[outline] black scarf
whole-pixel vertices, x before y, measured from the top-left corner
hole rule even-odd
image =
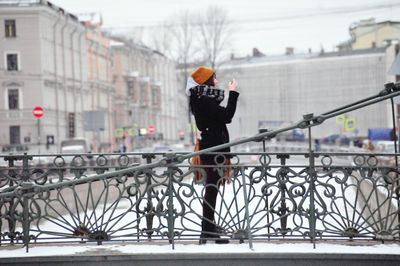
[[[221,103],[224,99],[224,90],[217,89],[209,86],[207,85],[199,85],[195,87],[190,89],[191,95],[191,96],[195,96],[198,98],[201,96],[205,96],[214,99],[217,103]]]

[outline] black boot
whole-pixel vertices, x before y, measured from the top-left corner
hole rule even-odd
[[[203,232],[200,236],[199,244],[206,244],[207,242],[207,240],[215,240],[215,243],[218,244],[228,244],[230,239],[222,238],[218,235],[214,234],[203,234]]]
[[[225,234],[225,232],[223,228],[218,225],[214,225],[213,230],[214,234],[214,238],[218,238],[215,241],[216,244],[227,244],[229,243],[229,239],[225,238],[221,238],[221,235]]]
[[[228,244],[230,240],[221,238],[219,234],[215,225],[203,220],[202,225],[202,232],[200,236],[199,244],[206,244],[208,239],[211,240],[211,239],[215,240],[215,243],[218,244]]]
[[[201,233],[200,237],[199,242],[200,245],[208,243],[207,242],[207,238],[210,238],[207,234]]]

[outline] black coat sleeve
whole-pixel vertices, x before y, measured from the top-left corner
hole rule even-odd
[[[202,111],[206,116],[210,117],[214,117],[214,119],[221,123],[225,124],[230,123],[235,113],[237,104],[237,100],[239,95],[239,93],[235,91],[230,91],[229,94],[228,102],[226,106],[226,107],[221,106],[218,104],[212,99],[205,97],[204,98],[204,105],[202,109]]]

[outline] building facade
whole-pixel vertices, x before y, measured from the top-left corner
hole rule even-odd
[[[337,46],[340,51],[349,50],[366,49],[384,47],[394,41],[398,42],[400,35],[400,22],[394,21],[387,21],[377,22],[373,19],[364,20],[354,23],[349,27],[349,31],[351,39],[342,43]]]
[[[114,58],[113,69],[113,74],[116,87],[115,111],[116,119],[116,138],[119,145],[125,145],[128,150],[133,149],[142,148],[158,142],[169,143],[175,143],[179,141],[180,134],[185,130],[180,121],[184,119],[178,112],[177,106],[179,106],[178,95],[177,77],[175,63],[160,53],[147,47],[135,43],[129,40],[115,37],[112,48]]]
[[[88,90],[84,97],[85,102],[83,107],[84,123],[84,137],[90,141],[91,149],[95,152],[110,152],[116,150],[115,133],[114,97],[115,91],[112,69],[113,59],[111,48],[111,40],[106,33],[102,31],[100,23],[85,20],[84,24],[86,28],[85,38],[86,40],[86,57],[88,68]]]
[[[239,83],[240,96],[236,114],[231,125],[232,139],[255,135],[260,128],[274,129],[293,124],[301,120],[303,115],[311,113],[318,115],[333,109],[376,94],[383,89],[386,82],[394,81],[395,77],[387,74],[390,67],[395,57],[395,46],[388,47],[335,53],[253,57],[233,60],[220,69],[221,84],[225,84],[231,77],[235,77]],[[350,137],[357,136],[367,136],[368,128],[387,127],[392,127],[389,102],[387,101],[346,114],[342,117],[351,123],[351,126],[339,123],[336,119],[329,119],[319,126],[312,129],[313,138],[322,138],[332,134],[344,134]]]
[[[53,152],[58,151],[58,146],[61,140],[72,137],[83,136],[83,121],[82,112],[84,104],[82,100],[86,87],[86,79],[85,44],[84,35],[85,29],[75,16],[45,1],[30,1],[25,4],[23,0],[12,3],[0,3],[0,35],[2,39],[0,43],[0,52],[4,59],[0,61],[0,92],[4,100],[0,102],[0,109],[2,114],[0,118],[0,143],[5,153],[9,149],[5,146],[23,146],[29,148],[33,152]],[[32,115],[32,111],[35,106],[41,106],[44,110],[44,116],[39,120]]]
[[[0,144],[4,152],[13,152],[14,145],[21,151],[27,147],[30,152],[59,152],[61,141],[72,138],[85,138],[92,152],[106,152],[117,151],[121,144],[125,145],[126,151],[147,146],[159,141],[175,144],[184,134],[187,114],[179,114],[179,91],[175,63],[162,54],[147,47],[125,40],[113,40],[101,27],[102,22],[83,18],[83,22],[73,15],[45,0],[14,1],[0,2],[0,35],[3,39],[0,43],[0,52],[3,56],[0,65],[0,92],[4,99],[0,104],[0,125]],[[31,112],[36,105],[44,108],[44,116],[38,120]]]

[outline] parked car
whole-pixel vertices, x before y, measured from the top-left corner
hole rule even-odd
[[[27,145],[24,145],[18,144],[16,145],[6,145],[2,147],[2,153],[5,154],[23,154],[23,153],[28,151],[29,149]]]
[[[88,150],[87,140],[83,138],[71,138],[73,139],[69,139],[63,140],[61,142],[60,149],[61,153],[86,153],[90,150]]]
[[[276,135],[276,139],[279,141],[304,141],[305,139],[305,135],[301,129],[300,129],[297,128],[292,130],[284,132],[281,133]],[[263,130],[259,130],[260,134],[262,131]]]
[[[80,154],[85,153],[85,148],[81,145],[71,145],[67,146],[63,146],[61,149],[61,152],[64,160],[67,165],[71,164],[71,163],[75,157],[76,154]]]
[[[376,142],[375,143],[375,151],[379,153],[381,152],[384,153],[395,153],[395,145],[393,141],[378,141]]]
[[[348,137],[342,134],[334,134],[329,136],[328,136],[322,139],[322,143],[327,144],[345,145],[349,145],[351,141],[352,140]]]
[[[153,152],[156,153],[164,153],[171,152],[173,151],[172,147],[165,145],[163,146],[158,146],[154,147]]]

